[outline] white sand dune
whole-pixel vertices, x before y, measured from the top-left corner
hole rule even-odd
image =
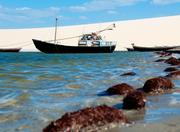
[[[90,24],[84,25],[70,26],[58,27],[58,31],[57,38],[63,38],[75,36],[80,35],[84,33],[88,33],[100,30],[105,28],[109,25],[114,23],[116,24],[116,28],[112,31],[106,31],[102,33],[102,36],[107,40],[117,41],[117,45],[116,50],[126,50],[126,47],[131,47],[131,43],[135,43],[136,45],[145,46],[162,46],[167,45],[165,46],[176,45],[180,45],[180,15],[176,16],[164,17],[157,18],[145,19],[136,20],[122,21],[117,21],[105,23]],[[54,39],[54,27],[50,27],[48,28],[43,28],[21,29],[0,29],[0,48],[3,47],[23,47],[22,51],[37,51],[37,50],[33,44],[32,41],[33,38],[43,40],[50,40]],[[61,42],[62,44],[71,45],[77,45],[77,42],[79,38],[73,38],[75,39],[71,39],[65,40]]]

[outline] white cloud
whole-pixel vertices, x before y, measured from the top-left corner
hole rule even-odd
[[[29,18],[25,16],[17,15],[15,16],[6,14],[0,13],[0,20],[4,21],[15,22],[19,22],[17,23],[28,21],[29,19]]]
[[[27,7],[22,7],[20,8],[19,8],[14,9],[18,11],[31,10],[31,8]]]
[[[42,21],[41,19],[46,18],[53,17],[51,18],[58,16],[59,16],[60,12],[60,8],[55,7],[51,7],[43,9],[35,9],[27,7],[13,8],[9,8],[1,6],[0,7],[0,20],[5,21],[13,22],[17,22],[19,23],[28,21],[29,22],[38,22]]]
[[[153,0],[151,1],[155,4],[162,4],[160,5],[168,4],[179,3],[180,1],[180,0]]]
[[[117,8],[121,6],[125,6],[134,4],[139,2],[146,1],[148,0],[92,0],[89,2],[87,2],[81,5],[77,6],[71,6],[70,9],[72,11],[84,12],[87,11],[93,11],[108,10]]]
[[[180,0],[89,0],[89,2],[84,3],[80,5],[74,6],[69,7],[69,8],[71,11],[82,12],[90,12],[95,11],[108,10],[112,10],[118,8],[122,6],[126,6],[135,4],[143,2],[149,2],[155,4],[169,4],[176,3],[180,2]]]

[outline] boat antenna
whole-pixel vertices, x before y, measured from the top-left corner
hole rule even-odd
[[[54,43],[56,43],[57,30],[57,26],[58,18],[56,16],[55,23],[55,34],[54,39]]]

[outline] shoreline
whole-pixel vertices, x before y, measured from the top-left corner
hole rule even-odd
[[[146,132],[150,132],[154,131],[161,132],[165,131],[170,132],[179,132],[180,130],[180,126],[177,124],[179,124],[180,116],[178,117],[176,117],[165,120],[167,121],[163,121],[156,123],[158,122],[154,123],[141,123],[143,124],[139,123],[127,126],[124,126],[113,128],[112,129],[103,131],[104,132],[119,132],[117,131],[126,132],[143,132],[145,130]]]

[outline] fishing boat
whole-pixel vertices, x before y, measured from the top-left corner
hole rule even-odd
[[[19,52],[21,49],[22,48],[0,48],[0,52]]]
[[[144,52],[157,51],[166,51],[177,47],[179,46],[162,46],[148,47],[140,46],[136,46],[133,44],[132,44],[134,51],[140,51]]]
[[[115,46],[114,42],[109,41],[97,40],[93,41],[89,40],[83,40],[79,41],[78,46],[61,45],[49,42],[33,39],[33,42],[37,49],[41,51],[41,52],[48,53],[111,53],[115,50],[116,44]]]
[[[113,30],[111,29],[115,27],[115,24],[113,24],[113,27],[111,26],[99,31],[87,34],[85,34],[78,36],[72,37],[68,37],[71,38],[80,37],[79,41],[77,46],[63,45],[58,43],[56,38],[57,26],[57,18],[56,20],[55,37],[53,41],[45,41],[34,39],[32,39],[34,44],[36,48],[42,52],[47,53],[111,53],[115,50],[116,44],[116,42],[111,41],[107,41],[103,40],[101,36],[99,34],[104,31],[109,30]],[[62,39],[57,39],[60,40],[64,40]],[[67,37],[66,39],[68,39]]]

